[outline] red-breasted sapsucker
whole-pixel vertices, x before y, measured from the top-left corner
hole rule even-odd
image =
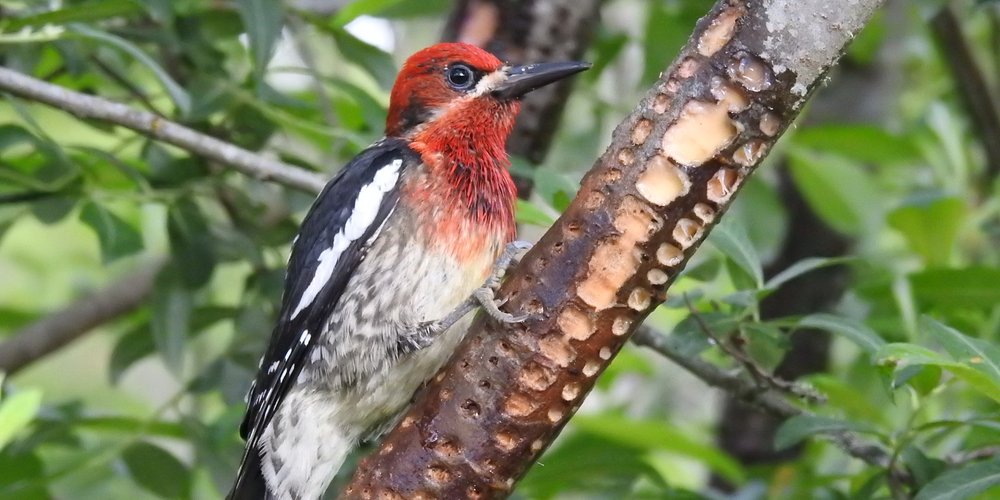
[[[518,320],[497,308],[488,285],[496,285],[499,274],[490,272],[501,255],[509,257],[515,233],[514,208],[516,193],[504,147],[525,93],[588,68],[586,62],[543,63],[512,67],[471,44],[442,43],[417,52],[406,61],[392,89],[385,137],[360,153],[326,186],[308,213],[292,246],[279,319],[248,396],[248,408],[240,431],[247,445],[230,499],[320,499],[345,458],[360,440],[379,435],[407,405],[416,389],[441,367],[465,332],[464,318],[476,298],[486,311],[501,320]]]

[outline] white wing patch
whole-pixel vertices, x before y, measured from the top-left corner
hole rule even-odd
[[[351,214],[344,226],[335,236],[331,247],[321,252],[318,259],[319,264],[313,277],[300,299],[289,319],[294,319],[302,310],[310,305],[331,277],[343,252],[355,241],[362,237],[375,220],[385,194],[396,185],[402,163],[402,159],[395,159],[392,163],[381,168],[377,171],[371,183],[367,184],[360,189]]]

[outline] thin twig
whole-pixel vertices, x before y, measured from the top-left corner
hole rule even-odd
[[[261,155],[203,134],[184,126],[147,112],[105,99],[80,93],[30,77],[0,66],[0,90],[61,109],[83,118],[92,118],[113,123],[176,146],[261,180],[268,180],[304,191],[315,193],[321,190],[325,182],[321,176],[305,170]]]
[[[810,415],[811,412],[795,406],[788,402],[781,392],[772,387],[758,385],[753,382],[734,373],[729,373],[696,356],[689,356],[678,351],[666,341],[667,337],[656,330],[646,325],[641,325],[636,331],[631,340],[638,345],[647,347],[669,359],[709,385],[719,388],[775,416],[785,419],[801,415]],[[870,464],[885,468],[890,462],[890,454],[881,446],[876,443],[868,441],[848,431],[834,431],[825,435],[828,439],[847,453]]]
[[[718,336],[705,322],[698,311],[694,307],[686,293],[682,296],[690,314],[704,334],[725,353],[740,363],[760,385],[766,385],[785,393],[793,395],[813,403],[824,403],[826,398],[811,387],[797,382],[785,380],[770,373],[760,366],[737,345],[733,345]]]
[[[46,316],[16,332],[0,345],[0,372],[14,373],[75,340],[94,328],[134,310],[142,304],[152,289],[155,276],[163,266],[164,258],[154,258],[141,264],[136,272],[127,276],[103,289],[70,305],[64,309]]]
[[[957,452],[946,456],[945,461],[952,466],[964,464],[969,462],[993,458],[1000,455],[1000,445],[993,445],[971,450]]]
[[[142,89],[129,80],[116,69],[96,55],[92,55],[88,58],[109,78],[124,89],[137,100],[150,112],[158,116],[163,116],[163,113],[159,111]]]

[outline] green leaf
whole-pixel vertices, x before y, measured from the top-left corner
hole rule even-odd
[[[814,270],[834,265],[841,264],[850,259],[844,258],[813,257],[800,260],[780,272],[772,277],[764,284],[763,289],[768,290],[776,290],[786,283],[796,278]]]
[[[188,93],[152,58],[131,42],[118,36],[92,28],[83,24],[70,24],[67,29],[83,37],[105,43],[121,50],[129,54],[137,61],[148,68],[160,82],[181,114],[185,115],[190,111],[191,99]]]
[[[895,377],[892,381],[892,389],[898,388],[908,384],[916,390],[918,394],[925,396],[929,394],[940,385],[943,370],[940,366],[930,365],[909,365],[895,371]]]
[[[374,97],[366,90],[350,82],[339,79],[331,79],[330,83],[337,92],[334,100],[342,103],[342,107],[338,109],[338,116],[344,119],[342,111],[352,114],[356,124],[353,130],[368,131],[381,130],[384,126],[386,112],[385,105]]]
[[[879,165],[912,162],[920,158],[919,151],[908,136],[894,135],[881,126],[858,124],[823,124],[796,129],[792,138],[796,145],[824,152],[834,153],[859,161]]]
[[[860,32],[848,46],[846,57],[850,59],[852,63],[857,64],[865,69],[869,69],[874,65],[883,41],[886,37],[887,33],[886,18],[883,11],[877,11]]]
[[[981,372],[994,381],[995,385],[1000,386],[1000,348],[993,344],[982,340],[969,337],[956,330],[924,315],[920,320],[920,327],[939,343],[955,360]]]
[[[843,420],[824,416],[812,415],[797,415],[786,420],[777,431],[774,440],[775,449],[782,450],[788,448],[809,437],[821,433],[828,434],[843,431],[849,431],[865,433],[877,433],[870,425],[860,422]]]
[[[527,177],[532,179],[534,192],[535,192],[558,211],[565,211],[569,204],[571,196],[576,192],[577,186],[564,174],[553,169],[542,166],[533,169],[525,160],[523,163],[527,167],[528,171]]]
[[[518,485],[518,492],[528,498],[539,500],[548,500],[556,498],[573,497],[573,493],[580,493],[582,498],[620,498],[639,478],[660,484],[665,483],[659,472],[653,468],[648,458],[634,449],[611,440],[583,433],[566,433],[563,438],[539,460],[538,464],[530,469],[526,477]],[[652,498],[672,498],[661,494]]]
[[[923,346],[907,343],[892,343],[884,346],[876,354],[876,364],[881,366],[890,367],[897,372],[910,365],[929,365],[938,366],[950,372],[967,383],[972,387],[1000,403],[1000,385],[991,377],[985,373],[966,364],[951,360],[940,354]]]
[[[73,428],[96,432],[104,432],[128,436],[140,434],[176,439],[190,438],[190,434],[182,423],[160,420],[149,420],[142,418],[137,418],[121,416],[102,416],[100,417],[93,417],[73,418]]]
[[[882,196],[875,189],[876,184],[872,176],[856,163],[836,155],[825,155],[799,148],[792,148],[789,153],[789,171],[796,185],[810,206],[820,217],[826,223],[836,230],[849,235],[856,235],[868,228],[869,224],[880,219],[881,202]]]
[[[516,208],[516,219],[517,223],[537,226],[546,228],[551,226],[554,222],[553,218],[541,208],[529,201],[518,198]]]
[[[142,12],[143,8],[139,4],[126,0],[117,0],[113,1],[101,0],[87,2],[20,18],[9,18],[0,22],[0,31],[13,32],[18,31],[25,27],[41,27],[48,24],[64,24],[74,22],[97,21],[115,17],[128,16]]]
[[[138,361],[157,352],[157,344],[150,332],[150,323],[143,323],[125,333],[120,337],[115,345],[110,358],[109,371],[111,382],[117,384],[124,372]],[[198,335],[219,321],[233,318],[238,312],[237,308],[212,306],[200,308],[194,311],[191,318],[190,335]]]
[[[409,18],[423,16],[430,16],[437,15],[442,16],[446,15],[453,3],[449,0],[402,0],[392,5],[380,10],[377,17],[392,18]]]
[[[334,39],[340,53],[349,61],[359,65],[371,75],[384,88],[390,88],[395,80],[397,71],[397,67],[391,56],[382,50],[363,41],[341,28],[333,28],[329,32]]]
[[[592,68],[580,76],[588,81],[595,82],[603,73],[608,66],[618,59],[621,52],[628,45],[630,38],[626,34],[618,32],[612,32],[606,29],[599,29],[592,44]]]
[[[872,329],[860,321],[850,318],[828,314],[819,313],[804,317],[797,323],[797,328],[817,328],[841,336],[851,341],[867,353],[872,356],[887,343]]]
[[[29,131],[22,126],[10,124],[2,124],[0,127],[0,152],[4,152],[4,159],[10,159],[9,154],[5,150],[19,146],[34,145],[38,139]]]
[[[192,292],[183,286],[178,277],[178,272],[173,265],[169,265],[161,272],[151,298],[152,311],[151,328],[155,345],[167,366],[175,373],[179,373],[183,364],[184,348],[189,331],[194,300],[192,296]]]
[[[953,249],[960,227],[966,216],[966,204],[961,198],[941,196],[940,194],[909,199],[901,206],[888,214],[888,221],[891,226],[902,233],[911,249],[923,258],[927,266],[943,266],[947,264]]]
[[[67,189],[79,176],[79,168],[59,144],[46,135],[40,124],[38,124],[29,108],[17,99],[10,99],[11,108],[27,123],[33,128],[34,132],[17,125],[0,125],[0,185],[20,185],[33,190],[51,192]]]
[[[765,323],[747,322],[740,324],[741,336],[746,340],[745,350],[756,363],[764,369],[774,371],[783,360],[790,346],[789,338],[781,329],[773,325]]]
[[[729,218],[724,220],[715,227],[707,240],[728,257],[753,280],[758,288],[763,286],[763,273],[760,258],[749,239],[743,226],[728,222]]]
[[[915,500],[961,500],[972,497],[1000,485],[1000,459],[995,458],[989,461],[969,463],[959,468],[943,473],[930,482],[917,493]]]
[[[80,219],[95,231],[99,240],[103,263],[109,263],[121,257],[133,254],[143,249],[143,244],[141,236],[135,228],[110,211],[94,202],[86,202],[83,207],[80,214]]]
[[[139,442],[128,447],[122,452],[122,458],[133,480],[143,488],[163,498],[185,498],[189,497],[191,482],[190,473],[186,466],[170,453],[157,446],[147,442]]]
[[[745,472],[737,461],[711,444],[696,442],[689,434],[679,430],[662,421],[652,420],[637,420],[615,415],[592,416],[588,415],[577,415],[573,420],[574,428],[587,433],[605,438],[635,449],[650,451],[666,451],[693,458],[705,464],[712,470],[731,482],[740,483],[745,479]]]
[[[136,362],[155,351],[155,344],[149,330],[142,328],[136,328],[125,333],[117,341],[111,353],[109,364],[109,376],[112,383],[117,384],[124,372]]]
[[[695,2],[647,2],[648,10],[645,17],[646,21],[644,28],[643,53],[645,57],[641,82],[645,83],[654,81],[662,71],[666,69],[672,57],[687,40],[687,36],[700,16],[704,15],[705,7]]]
[[[73,196],[62,196],[55,195],[48,196],[31,203],[31,212],[38,220],[46,224],[54,224],[60,221],[71,213],[76,206],[77,198]]]
[[[6,395],[0,401],[0,449],[1,451],[14,437],[19,432],[28,426],[37,414],[42,402],[42,391],[37,389],[29,389]]]
[[[995,267],[974,266],[958,269],[928,269],[909,276],[913,293],[917,300],[925,305],[954,309],[982,308],[990,310],[1000,303],[1000,269]]]
[[[172,258],[176,264],[176,268],[183,283],[190,288],[199,288],[205,285],[211,278],[216,263],[216,259],[212,245],[212,235],[209,229],[208,223],[197,204],[190,197],[185,197],[172,206],[168,218],[168,234],[170,238]]]
[[[672,348],[686,356],[695,356],[712,346],[704,329],[708,329],[717,336],[726,336],[739,326],[739,317],[727,313],[711,311],[705,313],[699,312],[697,317],[689,315],[677,324],[671,332],[666,341]]]
[[[55,498],[48,490],[48,482],[46,478],[46,464],[39,458],[37,450],[33,452],[11,453],[0,453],[0,497],[21,500],[27,499],[36,500],[44,500]]]
[[[929,457],[917,446],[909,445],[902,450],[901,457],[902,457],[907,469],[912,475],[917,487],[921,487],[940,474],[947,464],[942,460]]]
[[[251,53],[253,54],[255,71],[259,79],[264,73],[273,55],[276,44],[280,36],[284,20],[284,15],[281,2],[273,0],[238,0],[236,5],[248,36]]]
[[[399,4],[403,0],[356,0],[346,4],[337,13],[331,23],[332,26],[342,28],[358,17],[364,15],[374,15],[379,13],[384,10]]]

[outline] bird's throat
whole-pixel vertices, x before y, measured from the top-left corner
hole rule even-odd
[[[475,223],[484,225],[495,231],[500,231],[506,239],[513,239],[515,231],[514,214],[516,187],[509,172],[510,163],[506,150],[506,141],[512,129],[519,105],[516,101],[501,102],[491,100],[485,103],[471,102],[464,106],[451,108],[417,132],[411,140],[411,147],[420,153],[429,171],[430,182],[441,187],[440,193],[449,193],[451,205],[462,211]]]

